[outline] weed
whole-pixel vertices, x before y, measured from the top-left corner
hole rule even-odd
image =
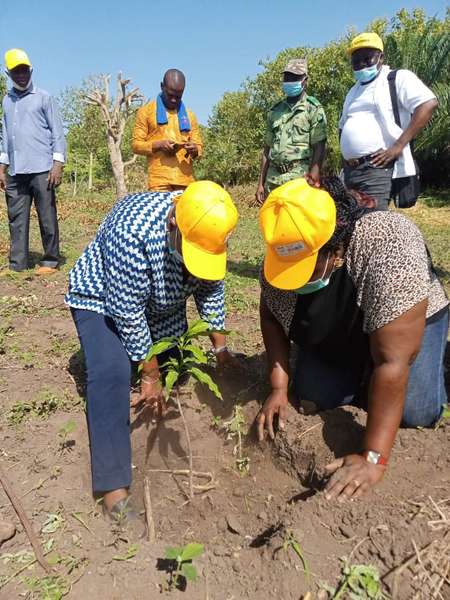
[[[173,569],[170,570],[168,585],[169,590],[181,588],[184,589],[186,581],[196,581],[198,574],[196,569],[192,562],[193,559],[202,555],[204,551],[204,547],[202,544],[193,542],[182,547],[168,548],[166,549],[165,558],[168,560],[173,561]]]
[[[60,393],[50,389],[43,389],[30,400],[24,401],[17,401],[11,408],[7,416],[8,423],[12,425],[18,425],[30,417],[36,417],[42,419],[47,419],[52,414],[58,410],[68,410],[76,404],[67,392],[63,392],[63,398]]]
[[[188,447],[189,463],[189,495],[192,500],[194,496],[193,477],[193,464],[190,434],[181,403],[179,385],[176,385],[182,378],[189,375],[202,384],[206,385],[217,398],[222,399],[220,391],[209,374],[196,365],[206,365],[208,361],[206,353],[201,347],[194,342],[198,338],[212,333],[208,323],[202,320],[196,320],[181,337],[172,336],[162,339],[152,346],[146,358],[147,361],[156,356],[176,347],[178,358],[169,358],[160,368],[166,371],[165,382],[165,388],[168,396],[175,387],[175,399],[180,416],[183,422]]]
[[[445,424],[446,421],[450,419],[450,409],[448,405],[443,405],[442,409],[442,413],[439,419],[435,425],[433,430],[437,430],[440,427]]]
[[[37,577],[24,577],[23,581],[31,594],[27,597],[31,599],[48,600],[59,600],[69,593],[71,586],[69,582],[63,577],[59,575],[54,575],[41,578]]]
[[[22,296],[0,296],[0,314],[5,317],[8,316],[16,316],[17,314],[28,315],[32,315],[36,312],[37,304],[37,297],[33,294]]]
[[[112,557],[112,560],[119,561],[127,561],[133,558],[137,554],[139,547],[137,544],[131,544],[127,549],[126,553],[123,555],[116,555]]]
[[[345,562],[342,572],[341,579],[335,589],[328,586],[323,586],[326,591],[331,595],[331,600],[340,600],[346,598],[350,600],[387,600],[387,596],[382,591],[379,573],[375,566],[362,564],[356,565],[350,565]]]
[[[288,551],[291,547],[300,560],[301,560],[306,577],[309,581],[310,575],[310,571],[303,552],[299,543],[295,537],[292,531],[287,531],[287,534],[284,540],[283,545],[283,550]]]
[[[55,513],[48,513],[45,521],[41,529],[41,533],[46,534],[54,533],[64,525],[65,521],[61,510],[59,510]]]
[[[21,550],[15,553],[4,553],[0,556],[0,560],[5,564],[11,563],[14,564],[24,564],[29,562],[34,559],[34,553],[26,550]]]
[[[222,427],[222,418],[219,416],[213,416],[211,420],[211,428],[216,429],[221,429]]]
[[[4,325],[0,327],[0,355],[6,353],[6,339],[13,336],[14,327],[7,323],[4,324]]]
[[[59,450],[61,454],[67,451],[71,451],[74,444],[73,440],[68,440],[68,436],[76,429],[76,423],[70,418],[58,431],[58,435],[60,438]]]
[[[236,405],[233,410],[233,414],[232,419],[224,423],[223,426],[227,435],[227,439],[232,439],[235,441],[235,445],[233,449],[233,455],[236,456],[235,462],[237,470],[242,474],[245,474],[249,472],[250,464],[250,458],[246,456],[243,456],[242,447],[242,438],[247,434],[247,430],[245,418],[242,407],[238,405]]]

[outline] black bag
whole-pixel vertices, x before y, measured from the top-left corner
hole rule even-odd
[[[420,177],[418,165],[413,155],[414,164],[416,171],[415,175],[393,179],[392,178],[391,197],[394,201],[396,207],[401,208],[408,208],[414,206],[420,193]],[[395,79],[396,81],[397,70],[391,70],[387,77],[389,85],[390,95],[396,124],[401,127],[398,104],[398,100]],[[413,154],[413,149],[414,145],[412,140],[410,143],[411,153]]]

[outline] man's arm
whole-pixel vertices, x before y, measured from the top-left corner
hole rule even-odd
[[[4,192],[6,191],[6,174],[7,168],[9,164],[8,145],[5,117],[3,111],[1,127],[2,125],[2,136],[0,142],[0,190]]]
[[[66,154],[66,144],[62,120],[56,102],[51,96],[47,100],[44,104],[44,110],[48,126],[51,133],[51,140],[53,165],[48,175],[47,181],[50,188],[56,187],[61,183]]]
[[[270,438],[274,440],[273,419],[278,414],[278,424],[280,428],[284,427],[285,414],[288,403],[289,369],[289,341],[282,327],[270,311],[262,295],[261,294],[260,305],[260,322],[267,358],[269,377],[272,390],[265,402],[256,420],[259,441],[264,439],[264,430],[267,430]]]
[[[364,449],[377,451],[388,460],[402,417],[410,367],[419,351],[425,326],[427,300],[423,300],[398,318],[370,334],[370,347],[374,366],[369,389],[367,424],[364,439]],[[328,470],[334,473],[326,487],[326,499],[358,497],[365,493],[384,476],[385,466],[371,464],[361,455],[354,454],[338,460],[328,465]]]
[[[316,187],[320,187],[320,175],[322,167],[326,152],[326,140],[318,142],[312,146],[312,156],[310,164],[309,172],[304,176],[310,185]]]
[[[385,150],[381,150],[375,153],[371,162],[375,167],[383,167],[390,163],[398,158],[407,144],[418,135],[423,128],[427,125],[438,105],[438,101],[434,98],[418,106],[414,111],[410,122],[408,126],[401,135],[391,147]]]
[[[270,162],[269,154],[270,152],[270,147],[266,145],[263,149],[262,158],[261,156],[260,173],[256,194],[256,200],[258,205],[263,205],[265,198],[265,183],[266,177]]]
[[[315,187],[320,187],[320,176],[326,150],[327,128],[327,122],[325,113],[322,106],[318,105],[311,115],[310,143],[312,152],[312,155],[308,172],[305,177],[309,184]]]
[[[185,149],[192,158],[197,158],[201,156],[203,151],[203,146],[200,132],[200,128],[197,120],[194,114],[190,111],[190,120],[191,126],[190,141],[185,145]]]

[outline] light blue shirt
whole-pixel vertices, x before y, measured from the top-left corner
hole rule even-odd
[[[2,136],[0,151],[0,163],[9,165],[9,175],[39,173],[49,171],[53,165],[53,160],[65,163],[66,147],[62,121],[55,100],[45,91],[32,85],[24,93],[12,88],[3,99]]]

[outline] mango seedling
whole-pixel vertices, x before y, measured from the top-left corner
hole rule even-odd
[[[192,563],[192,560],[202,555],[204,551],[204,546],[199,543],[191,542],[182,547],[168,548],[166,549],[165,558],[173,562],[173,569],[170,570],[168,584],[168,589],[170,590],[180,588],[182,585],[183,577],[186,583],[188,581],[195,582],[198,576],[197,570]]]
[[[193,470],[193,461],[190,435],[180,398],[180,387],[179,382],[187,376],[191,376],[200,383],[206,385],[209,389],[218,399],[223,399],[219,389],[209,374],[204,371],[199,365],[205,365],[209,362],[206,353],[195,341],[200,337],[209,335],[214,332],[204,320],[196,320],[184,334],[178,337],[174,336],[163,338],[152,346],[147,355],[146,362],[154,357],[171,350],[173,355],[159,367],[165,374],[165,389],[169,398],[173,391],[178,411],[182,420],[187,441],[189,462],[189,498],[194,498]]]

